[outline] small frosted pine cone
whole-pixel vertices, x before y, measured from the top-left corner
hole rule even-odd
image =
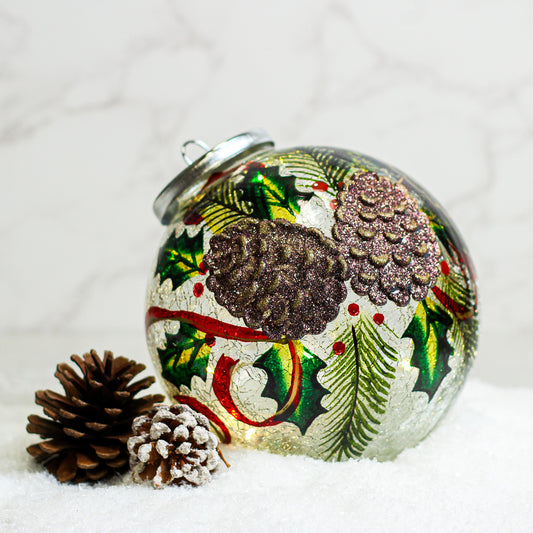
[[[30,414],[27,432],[39,434],[44,440],[27,448],[30,454],[61,482],[93,482],[127,471],[129,458],[126,442],[131,433],[131,425],[135,418],[149,411],[154,404],[165,399],[162,395],[135,396],[154,383],[155,377],[149,376],[131,383],[132,379],[145,369],[145,365],[137,363],[124,357],[114,357],[111,352],[105,351],[103,360],[93,350],[82,357],[72,354],[71,359],[81,369],[81,376],[67,363],[58,364],[55,375],[64,387],[64,395],[48,390],[36,391],[36,403],[42,406],[47,418]]]
[[[337,196],[338,207],[335,213],[336,222],[332,230],[332,235],[343,247],[350,270],[352,288],[359,295],[367,295],[375,305],[384,305],[388,298],[400,306],[408,305],[411,297],[415,300],[421,300],[426,297],[429,289],[435,285],[439,272],[440,250],[427,216],[420,210],[416,201],[403,185],[393,183],[389,178],[370,172],[361,172],[346,181],[343,189]]]
[[[315,228],[309,228],[283,219],[267,220],[243,219],[233,224],[211,238],[209,251],[204,258],[204,263],[210,269],[206,285],[215,295],[216,300],[234,316],[243,319],[248,327],[262,330],[271,339],[298,339],[307,334],[318,334],[324,331],[326,324],[337,316],[340,304],[346,297],[347,265],[336,243]]]
[[[155,406],[147,415],[139,417],[133,422],[133,436],[129,438],[127,445],[130,453],[130,467],[135,482],[151,481],[154,488],[162,488],[168,485],[201,485],[211,480],[211,473],[219,466],[218,439],[211,431],[208,419],[185,405],[177,404],[170,406],[160,404]]]

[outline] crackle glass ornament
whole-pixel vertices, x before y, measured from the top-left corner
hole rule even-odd
[[[209,149],[197,141],[188,141],[182,150],[188,166],[156,199],[154,211],[167,227],[149,282],[146,317],[148,346],[168,396],[206,415],[224,441],[283,454],[304,454],[327,461],[371,456],[386,461],[424,438],[442,418],[463,383],[476,353],[478,323],[477,296],[473,269],[464,243],[447,215],[425,190],[397,169],[360,153],[328,147],[308,146],[277,151],[266,133],[255,129]],[[187,144],[198,143],[208,151],[193,163],[186,157]]]

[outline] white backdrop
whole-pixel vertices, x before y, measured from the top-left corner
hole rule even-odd
[[[533,214],[531,209],[533,153],[533,3],[487,0],[378,2],[336,1],[115,1],[106,2],[1,0],[0,5],[0,331],[12,358],[27,340],[69,335],[98,340],[111,335],[133,338],[142,352],[145,281],[163,231],[150,209],[157,192],[183,167],[178,146],[192,136],[213,144],[253,127],[264,127],[282,148],[299,144],[326,144],[362,151],[397,166],[417,179],[447,207],[466,239],[478,271],[482,302],[482,343],[474,374],[499,384],[531,386],[531,282]]]

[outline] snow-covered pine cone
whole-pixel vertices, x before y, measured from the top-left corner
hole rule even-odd
[[[127,444],[130,455],[130,469],[136,482],[151,481],[154,488],[162,488],[167,485],[201,485],[211,480],[211,474],[218,466],[220,459],[217,449],[219,439],[211,432],[208,419],[185,405],[177,404],[170,406],[158,403],[147,415],[136,418],[133,423],[133,436],[129,438]]]
[[[427,216],[420,210],[417,203],[404,186],[371,172],[361,172],[346,181],[343,189],[337,196],[338,207],[335,213],[336,222],[332,230],[333,237],[343,245],[350,270],[352,288],[359,295],[367,295],[375,305],[384,305],[389,298],[399,306],[408,305],[411,296],[414,300],[421,300],[426,297],[429,289],[435,285],[439,272],[440,250]]]
[[[324,331],[326,324],[337,316],[340,304],[346,297],[347,265],[336,243],[322,234],[318,229],[310,228],[282,219],[268,220],[241,219],[210,239],[210,251],[203,257],[210,274],[205,284],[214,294],[217,302],[226,308],[234,317],[243,318],[248,327],[261,330],[272,339],[286,338],[296,340],[307,334],[318,334]]]

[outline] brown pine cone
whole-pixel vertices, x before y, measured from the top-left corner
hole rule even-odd
[[[155,406],[147,415],[139,417],[133,423],[133,436],[129,438],[127,445],[130,453],[130,466],[135,482],[151,481],[154,488],[162,488],[167,485],[201,485],[211,480],[211,473],[219,466],[220,458],[217,450],[218,438],[211,432],[208,419],[185,405],[176,404],[171,406],[161,404]]]
[[[67,363],[58,364],[55,375],[64,387],[65,395],[48,390],[36,391],[36,403],[42,406],[44,412],[50,419],[31,414],[28,418],[27,432],[39,434],[45,441],[27,447],[27,451],[61,482],[97,481],[128,470],[128,459],[127,440],[132,433],[131,426],[134,419],[150,410],[154,403],[165,399],[162,395],[149,395],[139,398],[134,398],[138,393],[152,385],[156,379],[150,376],[130,384],[131,379],[145,369],[145,365],[137,363],[124,357],[115,358],[111,352],[105,350],[103,362],[95,351],[91,350],[82,357],[72,354],[71,359],[81,369],[82,377]]]
[[[369,172],[361,172],[346,181],[337,198],[338,206],[335,213],[336,223],[332,230],[333,237],[342,244],[350,270],[352,288],[358,295],[367,295],[375,305],[384,305],[388,298],[400,306],[408,305],[411,296],[414,300],[421,300],[426,297],[429,289],[434,286],[439,275],[440,250],[427,216],[420,210],[416,201],[401,184],[395,184],[388,178]]]
[[[318,334],[323,332],[327,324],[337,316],[340,304],[346,297],[347,265],[336,243],[315,228],[309,228],[283,219],[267,220],[257,220],[249,218],[238,221],[210,239],[210,251],[204,256],[204,264],[210,269],[206,285],[215,295],[217,302],[228,309],[233,316],[243,318],[248,327],[256,329],[261,328],[268,337],[276,340],[284,338],[298,339],[307,334]]]

